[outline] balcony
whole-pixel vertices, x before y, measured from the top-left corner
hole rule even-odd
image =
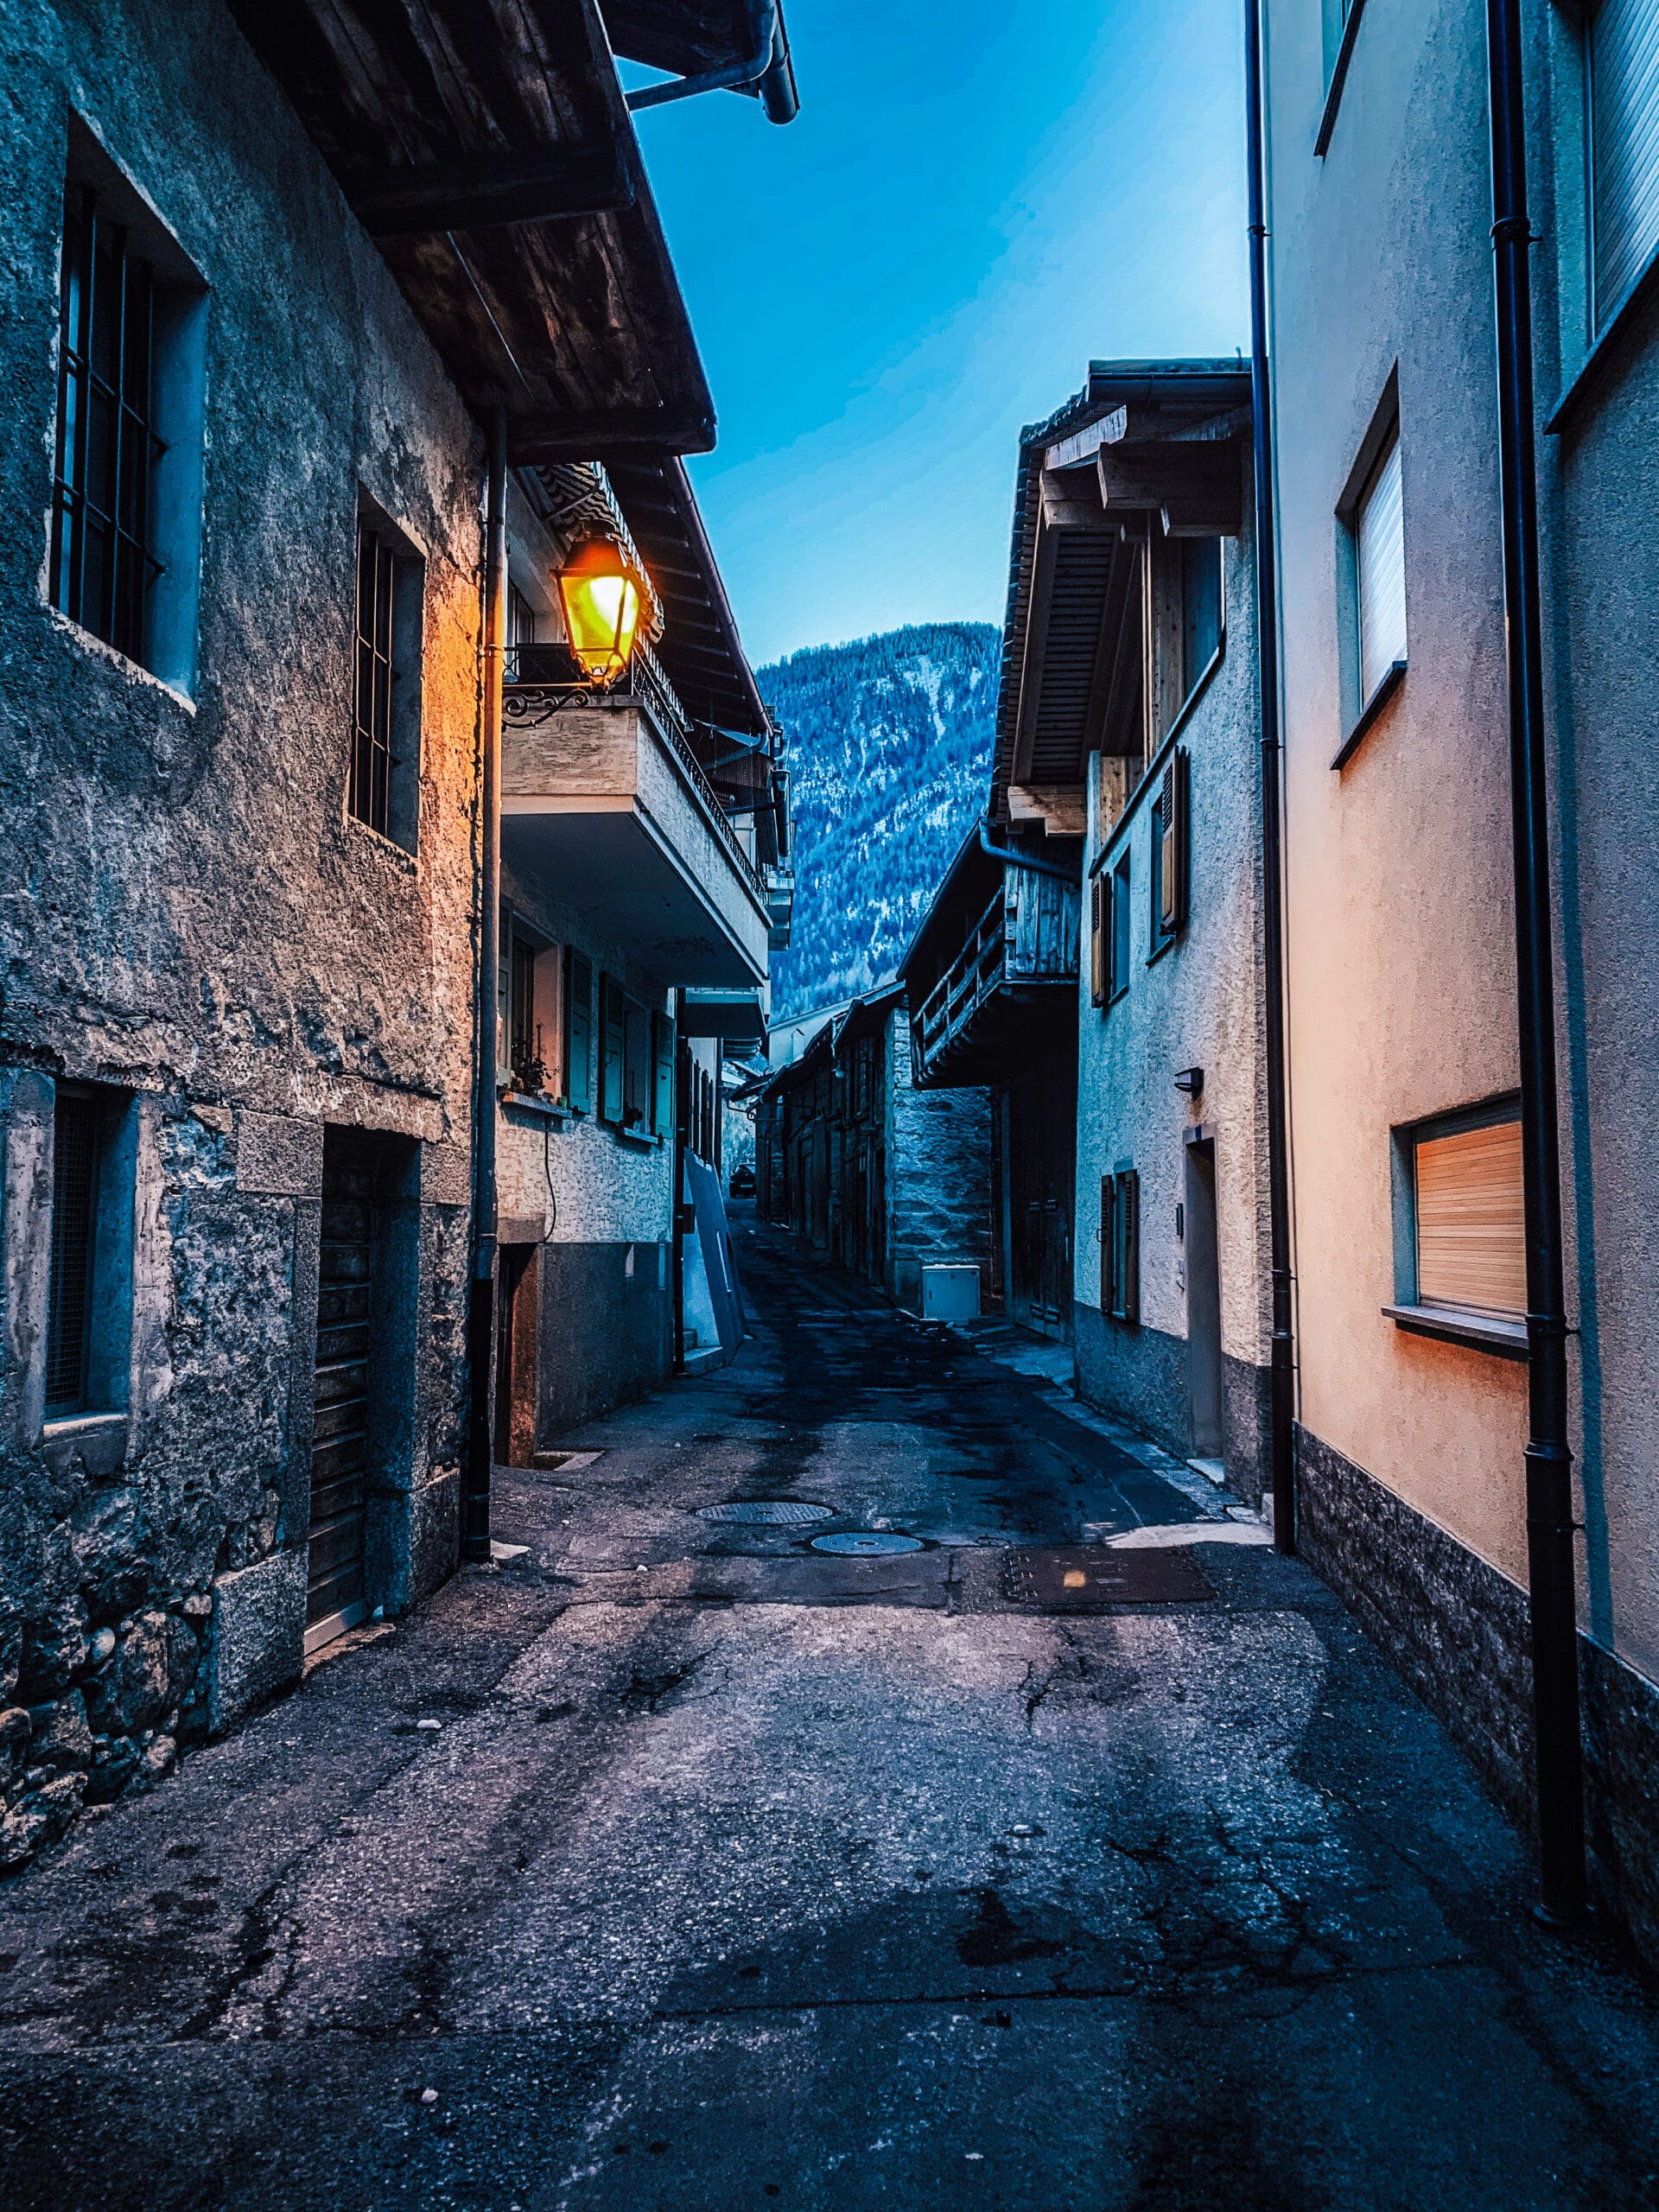
[[[553,897],[581,907],[599,933],[610,938],[665,983],[742,988],[765,982],[772,918],[762,879],[694,752],[684,720],[665,681],[641,652],[619,690],[596,696],[567,683],[509,681],[505,688],[501,772],[503,852],[516,870],[543,878]]]
[[[982,849],[961,855],[906,960],[905,973],[912,994],[912,1037],[915,1080],[923,1088],[958,1086],[1004,1080],[1044,1028],[1056,1020],[1074,1021],[1079,950],[1080,893],[1078,882],[1052,864],[1035,865]],[[976,921],[952,933],[946,897],[978,881],[982,893],[988,863],[995,887]]]

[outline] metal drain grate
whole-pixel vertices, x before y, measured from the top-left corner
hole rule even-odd
[[[1185,1548],[1116,1550],[1085,1546],[1012,1550],[1004,1557],[1003,1592],[1008,1601],[1048,1613],[1096,1612],[1116,1605],[1193,1603],[1211,1599],[1215,1593]]]
[[[819,1553],[843,1556],[864,1557],[912,1553],[925,1549],[921,1541],[908,1535],[877,1531],[853,1531],[825,1535],[811,1540],[811,1548]]]
[[[793,1526],[804,1525],[833,1517],[832,1510],[817,1503],[792,1500],[739,1501],[721,1503],[699,1509],[700,1516],[709,1522],[751,1525]]]

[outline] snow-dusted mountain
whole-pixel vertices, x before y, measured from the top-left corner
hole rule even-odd
[[[918,625],[838,645],[805,649],[758,671],[760,691],[788,732],[795,823],[797,890],[791,947],[772,959],[774,1017],[859,993],[887,977],[907,943],[953,853],[985,801],[989,772],[1000,632],[988,623]]]

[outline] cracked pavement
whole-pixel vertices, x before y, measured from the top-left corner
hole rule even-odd
[[[510,1566],[464,1572],[409,1621],[359,1630],[312,1666],[302,1688],[149,1796],[102,1813],[0,1895],[0,2164],[8,2207],[473,2207],[517,2212],[729,2212],[741,2207],[1250,2208],[1624,2208],[1659,2204],[1659,2036],[1652,1996],[1605,1937],[1560,1945],[1532,1928],[1529,1853],[1434,1723],[1310,1572],[1249,1541],[1242,1510],[1153,1449],[1072,1404],[1029,1347],[992,1325],[967,1339],[900,1317],[738,1214],[753,1335],[734,1365],[587,1426],[563,1468],[498,1475],[495,1533],[530,1548]],[[1210,1598],[1049,1616],[1008,1595],[1007,1549],[1106,1541],[1140,1529],[1192,1549]],[[830,1509],[810,1527],[711,1522],[699,1508],[778,1497]],[[827,1559],[810,1538],[853,1529],[907,1533],[925,1548],[893,1557]]]

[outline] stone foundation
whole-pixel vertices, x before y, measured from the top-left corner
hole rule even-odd
[[[1525,1592],[1313,1433],[1298,1427],[1298,1547],[1439,1718],[1516,1821],[1530,1827],[1534,1796],[1529,1605]],[[1651,1783],[1659,1767],[1659,1691],[1603,1648],[1580,1637],[1587,1820],[1594,1890],[1649,1962],[1659,1966],[1659,1808]]]

